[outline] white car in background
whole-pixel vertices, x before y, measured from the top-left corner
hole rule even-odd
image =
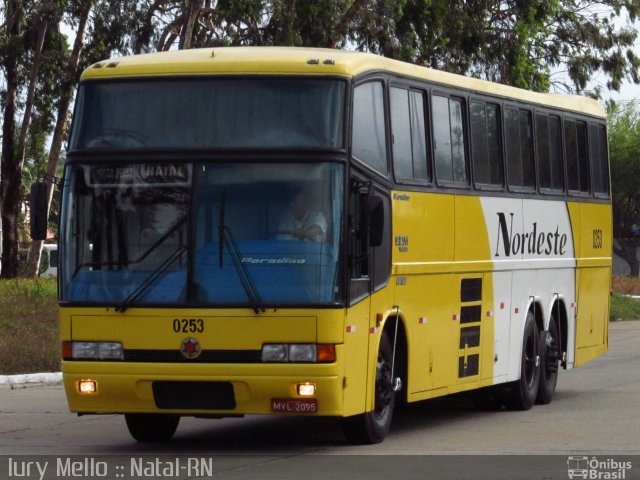
[[[41,263],[40,276],[46,278],[57,278],[58,253],[57,244],[45,244],[43,246]]]

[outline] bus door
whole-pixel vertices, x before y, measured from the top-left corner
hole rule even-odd
[[[373,390],[367,379],[372,383],[375,379],[375,368],[381,329],[379,314],[387,312],[392,308],[393,290],[384,288],[388,283],[391,267],[391,210],[389,197],[387,193],[372,186],[371,182],[354,178],[351,182],[351,191],[348,208],[348,235],[349,251],[347,262],[349,281],[349,308],[347,312],[345,326],[345,349],[348,353],[348,360],[345,366],[345,385],[344,410],[346,415],[353,413],[362,413],[367,404],[373,405]]]

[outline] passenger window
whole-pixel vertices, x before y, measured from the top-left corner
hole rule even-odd
[[[585,122],[570,119],[566,119],[564,128],[565,134],[565,148],[567,167],[567,176],[568,190],[576,192],[585,193],[589,193],[589,174],[587,148],[587,128]]]
[[[393,87],[390,89],[391,119],[394,169],[396,177],[403,179],[429,180],[427,157],[424,109],[424,95],[420,92]]]
[[[383,87],[381,82],[370,82],[359,86],[354,89],[353,119],[353,133],[352,148],[353,156],[382,174],[386,175],[388,170],[387,165],[383,93]]]
[[[538,155],[539,175],[540,188],[549,190],[560,191],[564,189],[562,162],[562,149],[560,124],[560,118],[554,115],[536,114],[536,143]]]
[[[590,124],[589,135],[590,133],[590,143],[591,165],[593,189],[595,194],[605,195],[609,195],[609,177],[607,157],[607,152],[606,133],[604,125]]]
[[[508,107],[505,110],[505,133],[507,164],[507,175],[509,186],[519,188],[533,189],[535,186],[535,181],[532,149],[533,145],[532,130],[531,112],[527,110]]]
[[[450,183],[467,183],[467,174],[465,152],[465,144],[463,122],[463,100],[434,95],[432,105],[434,148],[436,171],[436,176],[439,182]]]
[[[500,108],[497,104],[475,102],[471,102],[470,106],[471,118],[472,157],[475,181],[478,184],[497,186],[503,186],[502,148],[501,146],[499,121],[500,115]]]

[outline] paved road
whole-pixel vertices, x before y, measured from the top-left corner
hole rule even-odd
[[[333,468],[345,461],[348,467],[355,455],[557,455],[552,471],[532,474],[535,465],[526,466],[526,459],[512,467],[517,472],[524,468],[532,475],[519,478],[567,478],[566,465],[568,455],[606,458],[613,455],[631,458],[640,454],[640,322],[613,322],[610,327],[610,349],[606,355],[576,370],[562,371],[554,400],[549,406],[537,406],[527,412],[482,412],[474,410],[468,401],[462,398],[450,398],[420,403],[397,413],[391,433],[384,443],[371,446],[351,446],[346,444],[337,421],[331,419],[290,417],[247,417],[243,419],[208,420],[187,418],[182,420],[173,442],[165,445],[141,445],[130,439],[122,417],[113,415],[80,417],[68,413],[61,385],[0,390],[0,453],[7,455],[121,455],[126,456],[159,455],[217,456],[215,462],[218,467],[239,476],[227,475],[222,478],[252,478],[252,473],[268,474],[265,462],[274,469],[274,478],[278,478],[278,465],[285,457],[290,472],[306,468],[303,459],[310,455],[329,455]],[[640,478],[640,457],[635,457],[634,468],[626,473],[625,479]],[[374,468],[379,460],[366,460],[375,475],[388,461]],[[403,457],[402,465],[393,468],[411,468],[412,457]],[[440,478],[469,478],[473,476],[454,477],[450,467]],[[486,463],[496,462],[495,457],[487,457]],[[537,463],[541,457],[532,457],[532,462]],[[473,464],[483,463],[476,456]],[[486,478],[499,478],[494,473]],[[0,478],[8,477],[0,470]],[[483,478],[477,471],[474,478]]]

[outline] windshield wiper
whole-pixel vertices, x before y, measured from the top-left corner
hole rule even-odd
[[[115,310],[122,313],[126,311],[129,306],[157,280],[159,276],[167,270],[175,260],[179,259],[182,254],[188,249],[179,245],[167,258],[146,277],[142,283],[117,306]],[[187,216],[185,215],[163,235],[154,243],[138,258],[132,261],[127,262],[126,265],[132,265],[143,261],[186,222]]]
[[[137,264],[141,262],[145,259],[168,238],[180,228],[187,220],[187,216],[184,216],[155,242],[141,255],[135,259],[122,262],[85,262],[78,265],[74,271],[73,276],[75,276],[81,269],[86,267],[93,268],[119,266],[128,266]]]
[[[185,246],[178,246],[157,268],[153,270],[137,288],[121,303],[117,306],[115,310],[122,313],[125,312],[130,305],[159,278],[159,276],[167,270],[175,260],[179,259],[187,249]]]
[[[252,277],[246,266],[241,259],[239,250],[234,238],[231,229],[225,223],[225,207],[226,191],[222,196],[219,215],[218,235],[219,247],[219,263],[221,270],[223,266],[224,246],[229,251],[234,267],[239,277],[244,290],[249,300],[255,314],[266,311],[262,305],[262,300]]]

